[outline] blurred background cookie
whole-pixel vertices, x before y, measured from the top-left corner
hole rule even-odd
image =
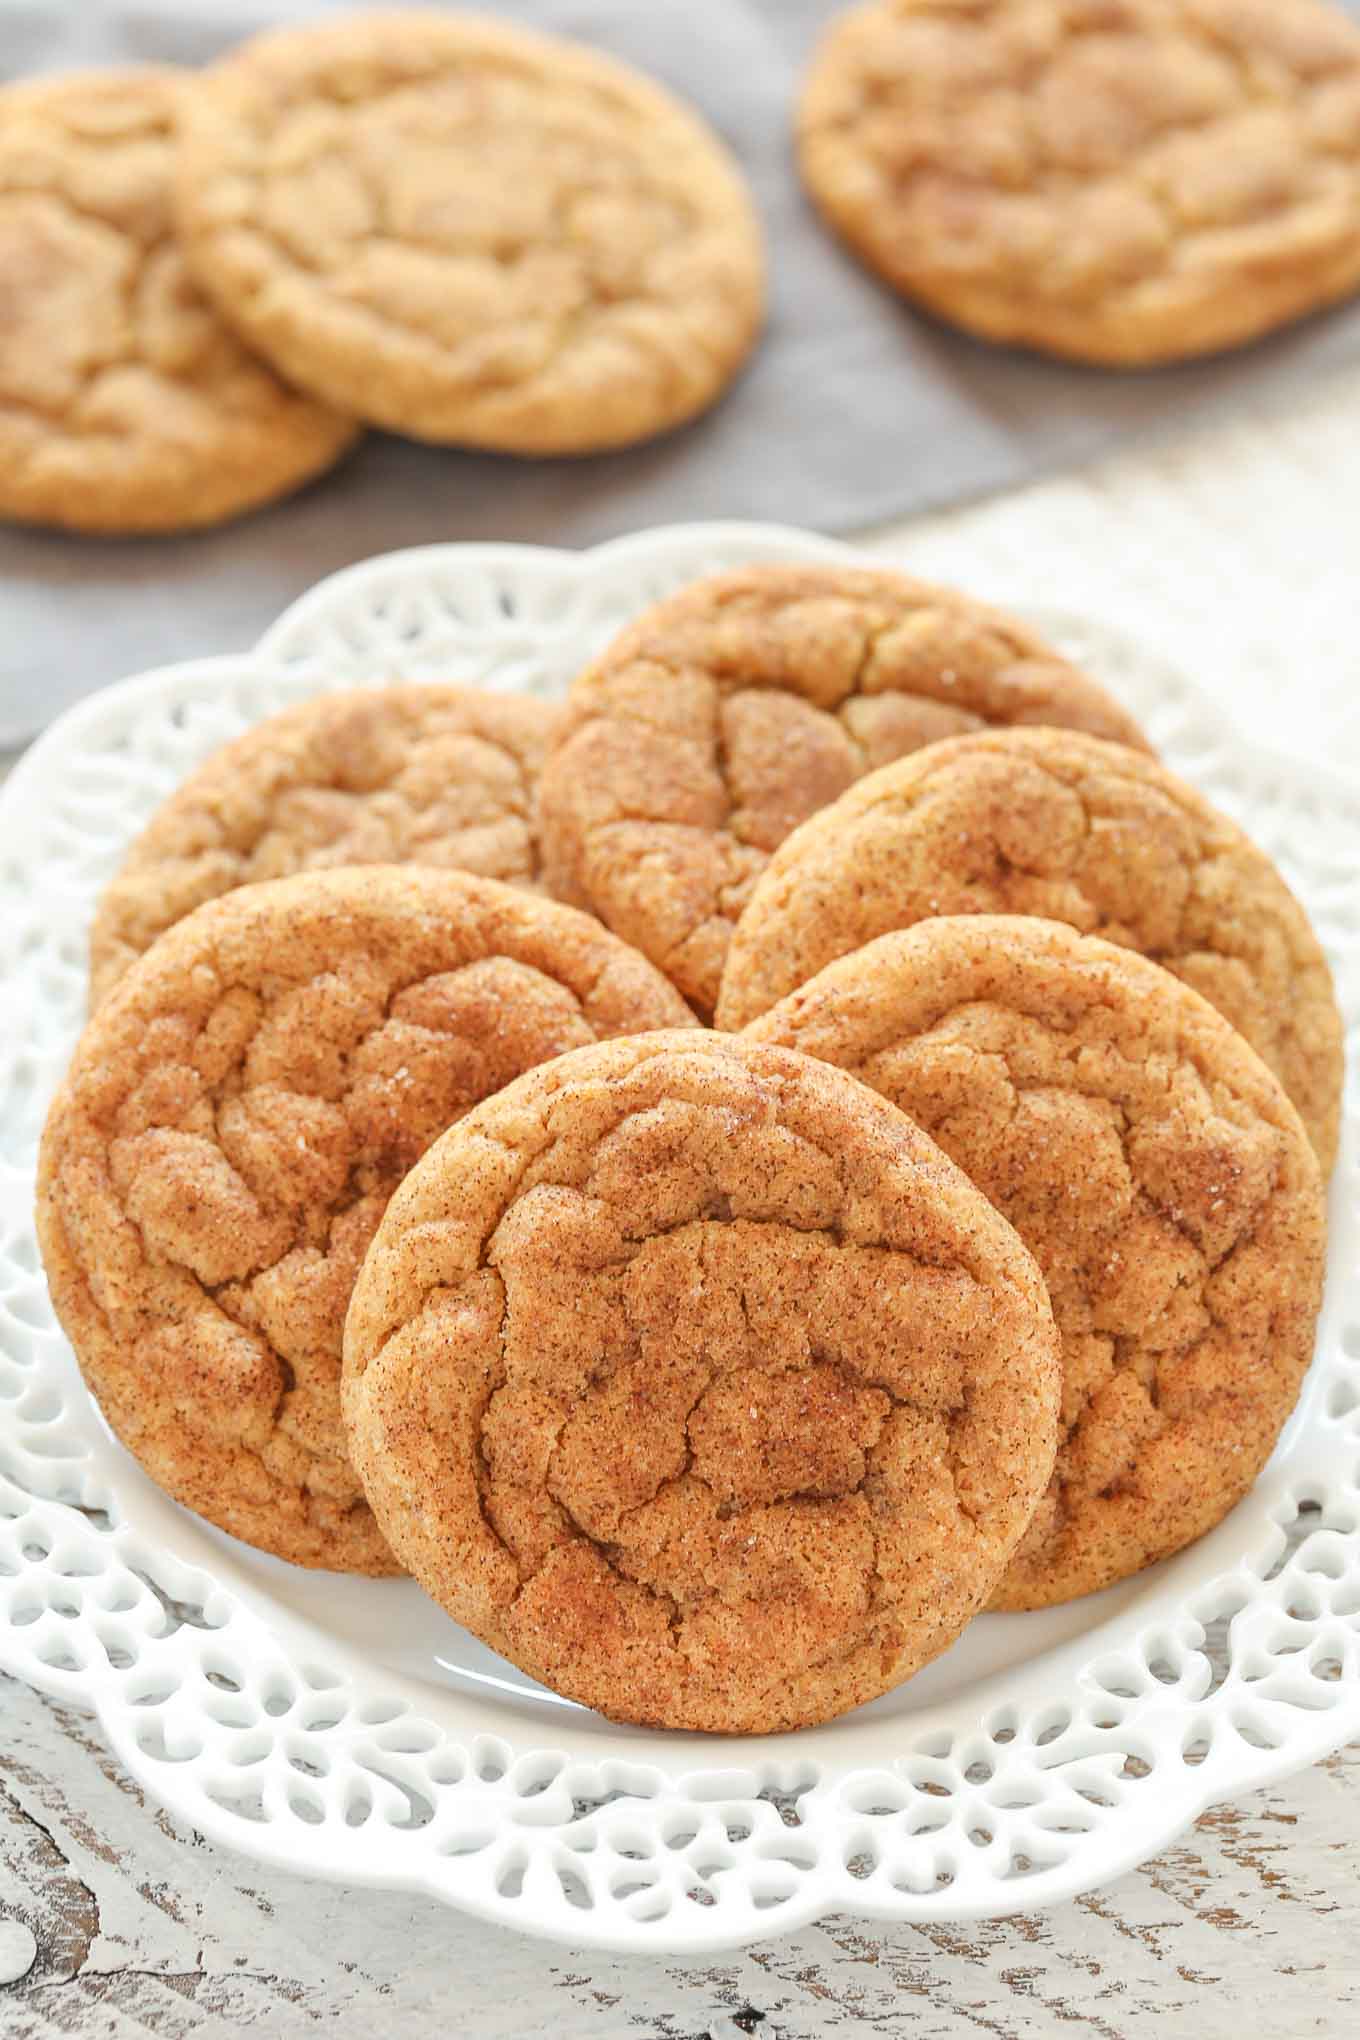
[[[1197,994],[1146,959],[1042,919],[980,916],[926,920],[842,958],[749,1027],[742,1039],[785,1045],[840,1065],[890,1098],[933,1136],[1018,1230],[1043,1269],[1063,1343],[1062,1440],[1052,1484],[991,1605],[1013,1609],[1047,1606],[1104,1587],[1179,1549],[1214,1526],[1252,1484],[1291,1410],[1310,1360],[1322,1287],[1326,1226],[1320,1169],[1304,1128],[1277,1081],[1239,1035]]]
[[[829,564],[825,566],[752,566],[698,582],[639,616],[572,686],[563,736],[544,770],[540,793],[544,874],[554,894],[592,910],[655,961],[705,1016],[714,1008],[730,933],[770,855],[792,830],[868,771],[939,737],[995,724],[1056,722],[1141,746],[1138,726],[1105,691],[1020,623],[965,596],[894,573]]]
[[[540,870],[534,814],[536,779],[561,711],[534,697],[428,684],[326,693],[267,719],[209,757],[166,801],[139,835],[99,902],[90,939],[90,1004],[96,1005],[131,961],[168,927],[198,905],[238,886],[326,866],[410,863],[455,868],[538,890]]]
[[[1335,1158],[1343,1076],[1343,1030],[1328,964],[1307,917],[1273,864],[1233,822],[1153,759],[1072,731],[1000,730],[931,746],[864,779],[784,841],[759,881],[731,940],[718,1008],[718,1024],[737,1029],[838,957],[885,933],[936,914],[1034,914],[1060,921],[1151,956],[1208,998],[1271,1066],[1300,1113],[1326,1170]]]
[[[764,309],[762,238],[744,181],[726,150],[701,119],[642,74],[592,49],[482,16],[399,11],[336,19],[259,37],[205,73],[191,109],[178,166],[178,221],[199,279],[245,336],[299,384],[377,424],[423,439],[529,454],[571,454],[627,444],[674,427],[715,401],[754,344]]]
[[[1052,1465],[1058,1388],[1057,1339],[1039,1272],[1010,1227],[913,1124],[838,1070],[747,1042],[697,1033],[657,1034],[586,1050],[512,1085],[437,1144],[396,1193],[359,1276],[345,1339],[344,1411],[351,1448],[378,1518],[413,1575],[460,1622],[552,1688],[623,1721],[727,1733],[775,1732],[827,1719],[897,1683],[945,1647],[988,1596],[1042,1494]]]
[[[802,176],[819,208],[864,260],[907,296],[981,337],[1093,362],[1136,367],[1237,346],[1360,289],[1360,26],[1323,0],[1078,0],[1038,7],[1026,0],[869,0],[832,24],[807,74],[797,120]]]
[[[171,532],[213,524],[287,494],[336,462],[358,435],[354,422],[288,386],[225,326],[188,276],[170,218],[171,166],[187,74],[149,68],[43,79],[0,89],[0,517],[86,532],[113,534]]]
[[[588,918],[494,882],[450,872],[388,866],[301,874],[215,899],[167,932],[129,971],[86,1028],[43,1134],[36,1216],[52,1299],[91,1389],[116,1433],[166,1491],[235,1536],[300,1564],[375,1574],[397,1570],[346,1457],[339,1404],[342,1329],[354,1276],[391,1192],[431,1140],[467,1109],[540,1060],[617,1034],[693,1022],[674,990],[645,961]]]

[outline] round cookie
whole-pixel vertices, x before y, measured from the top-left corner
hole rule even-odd
[[[753,347],[764,311],[762,237],[743,178],[719,140],[699,118],[640,72],[586,47],[487,18],[422,11],[342,18],[262,35],[204,74],[186,128],[179,169],[179,226],[199,278],[246,337],[297,383],[375,423],[423,439],[529,454],[574,454],[628,444],[679,425],[715,401]]]
[[[185,87],[176,71],[137,69],[35,80],[0,91],[0,517],[104,535],[172,532],[215,523],[285,495],[333,464],[357,437],[355,423],[291,389],[243,346],[200,296],[188,275],[169,222],[171,166]]]
[[[338,1402],[343,1324],[352,1281],[391,1192],[432,1139],[468,1108],[535,1063],[587,1042],[692,1020],[671,988],[648,964],[588,918],[488,880],[410,866],[309,873],[231,892],[182,920],[135,963],[87,1026],[44,1130],[36,1213],[51,1295],[88,1383],[117,1434],[167,1492],[235,1536],[299,1563],[374,1574],[397,1570],[346,1457]]]
[[[1204,999],[1145,958],[1041,919],[985,916],[926,920],[837,961],[749,1027],[741,1039],[790,1046],[839,1065],[898,1105],[931,1134],[1014,1225],[1043,1269],[1063,1343],[1062,1441],[1051,1487],[990,1605],[1008,1610],[1050,1605],[1104,1587],[1179,1549],[1212,1528],[1249,1488],[1289,1414],[1311,1357],[1325,1255],[1325,1207],[1317,1159],[1297,1114],[1267,1067]]]
[[[661,1034],[580,1051],[511,1085],[439,1140],[394,1197],[357,1280],[345,1341],[344,1410],[352,1456],[394,1551],[455,1618],[549,1686],[618,1719],[689,1730],[760,1734],[820,1722],[884,1691],[946,1647],[991,1591],[1050,1476],[1058,1391],[1057,1340],[1039,1272],[1012,1230],[917,1128],[862,1086],[806,1058],[706,1034]]]
[[[534,808],[536,780],[561,711],[539,699],[438,685],[411,685],[325,694],[282,711],[213,754],[158,808],[99,901],[90,940],[91,1006],[95,1007],[134,958],[191,909],[240,885],[325,866],[412,863],[460,869],[538,889],[539,865]]]
[[[655,961],[704,1015],[714,1007],[730,933],[770,855],[793,829],[873,768],[937,738],[993,724],[1057,722],[1141,746],[1137,725],[1105,692],[1020,623],[962,595],[883,570],[829,564],[750,566],[697,582],[640,616],[573,685],[563,734],[540,782],[540,808],[545,877],[554,894],[593,911]]]
[[[1148,955],[1200,992],[1241,1032],[1285,1085],[1328,1171],[1336,1154],[1343,1075],[1343,1028],[1326,959],[1302,908],[1273,865],[1240,828],[1155,760],[1081,734],[1050,729],[994,732],[937,744],[870,775],[784,841],[757,884],[730,944],[717,1011],[718,1025],[736,1030],[834,960],[882,934],[936,914],[1028,914],[1054,919]]]
[[[987,339],[1108,366],[1148,366],[1238,346],[1360,288],[1360,26],[1323,0],[1071,0],[1043,7],[1013,0],[874,0],[841,16],[826,33],[805,82],[798,117],[798,146],[805,185],[831,225],[895,288],[953,323]]]

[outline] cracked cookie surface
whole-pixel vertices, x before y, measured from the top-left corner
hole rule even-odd
[[[710,128],[650,79],[597,51],[489,19],[425,11],[346,18],[261,36],[203,75],[179,162],[179,223],[197,273],[241,331],[298,383],[384,426],[418,437],[527,454],[571,454],[627,444],[675,426],[715,401],[754,344],[764,308],[761,232],[742,176]]]
[[[94,533],[166,532],[211,524],[281,496],[330,466],[357,437],[354,423],[287,386],[225,326],[189,278],[170,220],[171,165],[184,86],[180,73],[160,69],[68,76],[0,89],[0,516]]]
[[[935,745],[869,776],[790,837],[771,859],[732,938],[718,1005],[718,1025],[736,1030],[834,960],[883,934],[937,914],[1029,914],[1061,921],[1149,956],[1208,998],[1273,1069],[1304,1120],[1326,1171],[1336,1155],[1343,1073],[1343,1029],[1327,962],[1305,913],[1274,866],[1240,828],[1155,760],[1093,738],[1053,729],[993,732]]]
[[[1049,1477],[1057,1401],[1057,1340],[1039,1272],[1011,1229],[921,1132],[865,1088],[803,1057],[699,1033],[659,1034],[579,1052],[510,1086],[439,1141],[394,1197],[361,1271],[346,1332],[344,1406],[351,1451],[394,1550],[455,1618],[547,1685],[619,1719],[696,1730],[763,1733],[824,1720],[890,1687],[946,1646],[990,1592]]]
[[[993,724],[1059,723],[1145,746],[1135,722],[1105,692],[1022,624],[965,596],[893,573],[834,565],[756,566],[702,580],[642,614],[576,681],[568,699],[564,730],[540,780],[540,817],[545,879],[554,894],[593,911],[658,964],[704,1015],[714,1007],[730,934],[772,852],[790,832],[867,772],[936,739]]]
[[[858,254],[900,291],[982,337],[1109,365],[1149,365],[1242,344],[1360,288],[1360,26],[1324,0],[870,0],[833,23],[810,67],[798,114],[798,145],[804,179],[816,203]]]
[[[556,706],[532,698],[429,684],[353,690],[320,696],[267,719],[209,757],[155,813],[100,899],[90,937],[91,1006],[95,1007],[124,971],[164,930],[203,902],[244,884],[337,865],[413,863],[461,870],[538,890],[539,864],[534,807],[537,778],[560,713]]]
[[[670,986],[645,961],[587,918],[492,881],[410,866],[308,873],[235,891],[196,910],[135,963],[87,1026],[44,1130],[36,1215],[52,1299],[88,1383],[117,1434],[165,1490],[224,1529],[296,1563],[372,1573],[397,1570],[346,1456],[339,1407],[342,1331],[352,1281],[393,1188],[434,1137],[470,1107],[534,1064],[587,1042],[692,1020]]]
[[[834,963],[747,1029],[742,1039],[791,1046],[844,1068],[912,1115],[1015,1226],[1043,1270],[1063,1344],[1062,1440],[1051,1486],[990,1605],[1007,1610],[1050,1605],[1106,1586],[1177,1550],[1212,1528],[1253,1483],[1294,1403],[1311,1357],[1325,1253],[1325,1208],[1318,1162],[1296,1111],[1262,1061],[1203,999],[1147,959],[1041,919],[980,916],[926,920]]]

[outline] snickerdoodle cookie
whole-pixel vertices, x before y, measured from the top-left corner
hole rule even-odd
[[[1103,1587],[1182,1547],[1215,1525],[1252,1484],[1294,1402],[1311,1356],[1323,1271],[1325,1220],[1320,1168],[1300,1119],[1273,1074],[1207,1002],[1151,961],[1038,918],[980,916],[926,920],[836,962],[749,1027],[742,1039],[792,1046],[841,1066],[891,1099],[931,1134],[1014,1225],[1043,1268],[1063,1342],[1063,1438],[1051,1487],[991,1604],[1012,1609],[1048,1605]]]
[[[571,454],[634,442],[680,424],[716,400],[754,344],[764,307],[762,238],[743,177],[704,122],[649,79],[600,52],[487,17],[425,11],[340,17],[260,36],[203,75],[186,128],[179,168],[179,225],[199,278],[247,339],[300,385],[379,424],[421,438],[529,454]]]
[[[174,71],[152,69],[66,76],[7,86],[0,93],[0,516],[91,533],[164,533],[215,523],[290,492],[337,460],[357,435],[354,423],[288,387],[225,326],[190,281],[169,219],[171,167],[185,84]]]
[[[121,1439],[167,1492],[235,1535],[300,1564],[377,1573],[396,1569],[346,1457],[338,1404],[342,1331],[352,1280],[393,1188],[431,1140],[468,1108],[535,1063],[587,1042],[690,1019],[671,987],[642,959],[588,918],[489,880],[408,866],[309,873],[235,891],[196,910],[136,961],[87,1027],[43,1135],[36,1215],[53,1301],[91,1388]]]
[[[703,1013],[712,1011],[732,929],[771,852],[797,826],[865,773],[934,739],[994,724],[1059,723],[1136,745],[1145,742],[1133,721],[1103,690],[1020,623],[960,594],[883,571],[834,564],[751,566],[698,582],[641,615],[574,684],[561,740],[545,768],[540,791],[545,878],[555,894],[592,910],[654,960]]]
[[[1083,735],[1053,729],[993,732],[935,745],[869,776],[786,840],[756,886],[729,948],[718,1008],[718,1024],[736,1030],[834,960],[882,934],[936,914],[1033,914],[1064,922],[1152,957],[1208,998],[1274,1070],[1303,1118],[1326,1170],[1334,1159],[1339,1124],[1343,1031],[1327,962],[1303,910],[1274,866],[1240,828],[1153,759]]]
[[[210,756],[154,814],[100,900],[90,937],[91,1005],[96,1005],[133,959],[192,908],[239,885],[324,866],[411,863],[455,868],[537,889],[539,875],[534,803],[537,776],[560,714],[556,707],[529,697],[430,684],[325,694],[274,715]]]
[[[1057,1339],[1038,1269],[1011,1229],[916,1126],[864,1087],[806,1058],[709,1034],[664,1034],[582,1050],[509,1086],[440,1140],[395,1194],[360,1272],[345,1333],[344,1410],[350,1446],[376,1514],[400,1558],[457,1619],[545,1683],[616,1718],[675,1728],[762,1733],[821,1721],[885,1690],[944,1648],[991,1592],[1050,1477],[1058,1393]]]
[[[863,259],[906,295],[981,337],[1108,365],[1143,366],[1239,345],[1360,289],[1360,25],[1322,0],[937,0],[871,0],[835,21],[814,57],[797,121],[803,178],[820,209]]]

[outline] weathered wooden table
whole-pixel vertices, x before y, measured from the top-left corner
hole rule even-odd
[[[1105,1890],[1047,1914],[970,1927],[882,1928],[840,1919],[704,1964],[576,1955],[461,1918],[424,1899],[312,1885],[209,1846],[159,1813],[107,1757],[89,1721],[0,1679],[0,2040],[230,2034],[257,2026],[282,2040],[319,2031],[406,2040],[558,2039],[817,2040],[842,2035],[1100,2036],[1100,2040],[1287,2040],[1360,2034],[1360,1746],[1241,1804],[1211,1809],[1177,1847]],[[1360,516],[1360,376],[1351,374],[1285,415],[1267,412],[1018,496],[875,536],[875,549],[988,595],[1102,613],[1194,668],[1248,735],[1360,769],[1360,672],[1354,587]]]

